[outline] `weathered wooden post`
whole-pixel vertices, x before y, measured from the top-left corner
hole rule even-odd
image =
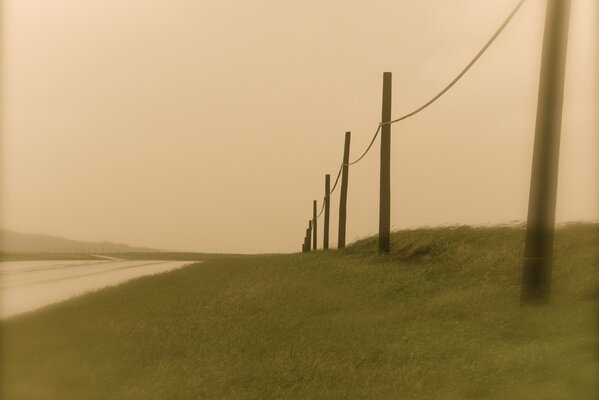
[[[305,252],[309,252],[310,250],[310,229],[309,226],[306,230],[306,233],[304,239],[304,244]]]
[[[531,179],[522,281],[521,299],[522,303],[546,303],[550,298],[553,249],[559,154],[564,88],[568,34],[571,0],[548,0],[546,17],[538,99],[538,104]]]
[[[351,132],[346,132],[345,135],[344,152],[343,159],[341,184],[340,195],[339,220],[338,241],[338,249],[342,249],[345,248],[346,231],[347,203],[348,179],[350,146]]]
[[[380,193],[379,216],[379,253],[389,253],[390,249],[390,203],[391,199],[390,184],[390,169],[391,127],[389,123],[391,116],[392,88],[392,76],[391,72],[384,72],[383,79],[382,114],[380,164]]]
[[[307,227],[306,231],[306,235],[304,241],[305,239],[305,248],[306,252],[308,252],[310,251],[308,241],[309,241],[308,236],[310,233],[309,234],[309,230]]]
[[[318,220],[317,213],[317,202],[315,199],[313,202],[313,221],[312,225],[313,229],[313,246],[312,246],[314,250],[317,250],[317,218]]]
[[[330,174],[325,174],[325,182],[324,215],[323,241],[323,250],[328,250],[329,246],[329,223],[330,201]]]
[[[311,245],[312,226],[312,220],[309,220],[309,224],[308,225],[306,241],[307,243],[307,251],[309,252],[312,250]]]

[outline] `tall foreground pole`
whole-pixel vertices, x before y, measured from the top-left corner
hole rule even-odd
[[[390,186],[390,159],[391,131],[391,125],[388,123],[391,119],[392,83],[392,74],[386,71],[383,76],[382,114],[381,139],[380,164],[380,193],[379,216],[379,253],[388,253],[390,250],[390,203],[391,199]]]
[[[323,240],[323,250],[328,250],[329,246],[329,224],[330,202],[330,175],[326,173],[325,177],[325,181],[324,216]]]
[[[317,213],[317,202],[315,199],[313,202],[313,220],[312,224],[313,228],[313,246],[312,246],[314,250],[317,250],[317,218],[318,220]]]
[[[350,148],[351,132],[346,132],[345,137],[343,161],[341,183],[340,196],[339,219],[338,242],[338,249],[342,249],[345,247],[346,225],[346,214],[347,196],[348,184],[349,156]]]
[[[548,301],[550,296],[557,185],[560,140],[569,19],[571,0],[548,0],[545,27],[539,91],[530,191],[522,282],[521,299],[523,303],[540,303]]]

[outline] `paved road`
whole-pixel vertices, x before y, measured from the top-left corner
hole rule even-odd
[[[66,300],[89,291],[115,285],[137,277],[169,271],[193,263],[189,261],[168,261],[105,259],[101,260],[71,261],[28,261],[0,262],[0,319],[25,312],[34,310],[49,304]]]

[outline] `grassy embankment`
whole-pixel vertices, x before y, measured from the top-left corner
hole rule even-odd
[[[547,307],[520,307],[519,294],[523,230],[511,228],[464,228],[405,231],[392,235],[393,254],[383,258],[376,254],[376,238],[365,239],[340,252],[215,259],[156,277],[145,277],[2,322],[2,384],[4,399],[220,399],[548,399],[597,399],[599,379],[597,323],[599,299],[599,228],[596,224],[564,227],[557,233],[553,302]]]

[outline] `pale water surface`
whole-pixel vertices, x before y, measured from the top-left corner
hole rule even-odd
[[[0,262],[0,319],[25,312],[35,310],[46,305],[66,300],[90,291],[122,283],[133,278],[170,271],[195,262],[189,261],[131,260],[109,259],[104,260],[58,261],[28,261]]]

